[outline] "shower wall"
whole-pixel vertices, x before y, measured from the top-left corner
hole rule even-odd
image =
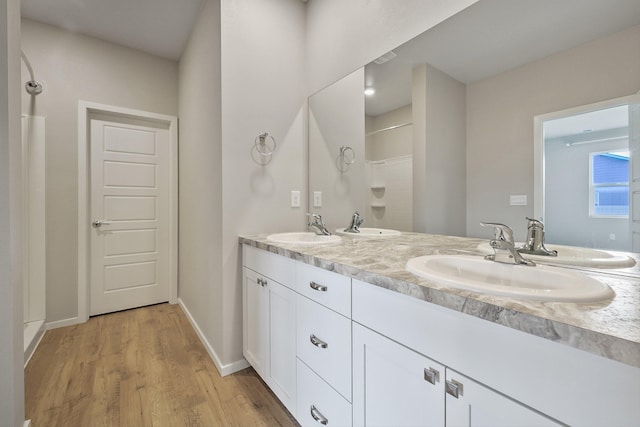
[[[23,233],[23,255],[24,351],[25,363],[31,355],[44,331],[46,288],[46,265],[45,224],[46,218],[45,211],[45,118],[22,115],[22,164],[23,186],[23,210],[24,214]]]

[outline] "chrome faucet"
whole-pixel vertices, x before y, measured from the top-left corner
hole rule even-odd
[[[309,217],[308,227],[311,227],[317,235],[330,235],[332,234],[328,231],[320,214],[310,213],[305,214]]]
[[[528,222],[527,229],[527,238],[523,246],[516,249],[519,253],[549,256],[555,257],[559,254],[554,250],[548,250],[544,245],[544,226],[542,222],[536,219],[526,217]]]
[[[352,216],[350,225],[342,231],[352,233],[358,233],[360,232],[359,227],[363,224],[364,220],[356,210]]]
[[[524,259],[516,249],[512,229],[504,224],[494,223],[487,223],[481,222],[481,226],[494,227],[495,238],[489,242],[495,253],[491,255],[486,255],[485,259],[503,263],[521,265],[535,266],[535,262]]]

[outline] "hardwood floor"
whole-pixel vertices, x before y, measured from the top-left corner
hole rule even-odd
[[[145,426],[298,426],[295,421],[251,368],[223,378],[219,374],[179,305],[161,304],[92,318],[87,323],[48,331],[34,354],[25,371],[26,418],[32,420],[32,427],[63,426],[67,427],[104,426],[140,427]]]

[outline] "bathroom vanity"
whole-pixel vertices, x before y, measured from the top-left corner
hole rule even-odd
[[[545,426],[550,425],[610,426],[637,425],[640,415],[640,282],[636,267],[615,272],[582,270],[586,274],[610,286],[617,296],[598,303],[562,303],[529,301],[484,295],[437,285],[404,270],[410,258],[433,254],[478,255],[479,239],[409,233],[384,239],[357,239],[343,236],[339,243],[308,245],[274,243],[264,235],[242,236],[243,252],[243,348],[245,357],[301,425],[435,425]]]

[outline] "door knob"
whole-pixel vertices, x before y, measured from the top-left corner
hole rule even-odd
[[[109,225],[109,223],[101,220],[95,220],[92,222],[92,226],[95,228],[98,228],[102,226],[103,225]]]

